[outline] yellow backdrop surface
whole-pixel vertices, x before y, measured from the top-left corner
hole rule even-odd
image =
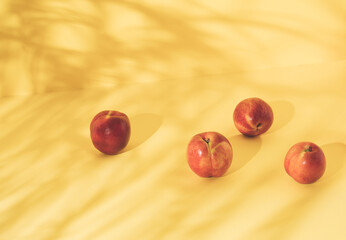
[[[197,239],[202,240],[292,239],[341,240],[346,237],[346,44],[346,2],[341,0],[260,0],[134,1],[85,0],[51,1],[0,0],[0,240],[95,240],[126,239],[157,240]],[[222,178],[201,179],[189,169],[186,159],[186,146],[193,135],[205,131],[217,131],[226,136],[233,147],[234,155],[231,167]],[[93,116],[103,110],[117,110],[126,113],[130,118],[132,133],[129,144],[123,152],[114,156],[105,156],[93,148],[89,134],[89,125]],[[291,146],[299,141],[311,141],[319,145],[326,155],[327,167],[325,174],[318,182],[308,185],[298,184],[286,174],[283,165],[285,155]],[[273,107],[274,124],[267,133],[255,138],[244,138],[235,128],[232,117],[237,102],[249,97],[261,97]]]

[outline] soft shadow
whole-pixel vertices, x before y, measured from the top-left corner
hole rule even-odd
[[[131,150],[143,143],[150,137],[158,130],[162,123],[162,117],[156,114],[149,113],[145,113],[143,114],[139,114],[132,117],[130,117],[131,131],[131,136],[129,142],[127,146],[122,152],[130,151]]]
[[[290,102],[286,101],[273,101],[268,103],[272,108],[274,117],[273,124],[267,133],[271,133],[276,131],[280,129],[286,125],[290,122],[294,115],[294,108],[292,104]]]
[[[326,158],[326,170],[323,177],[322,176],[321,181],[324,181],[336,175],[343,167],[345,163],[346,159],[346,144],[340,143],[341,142],[337,142],[333,143],[327,144],[321,146]]]
[[[260,137],[247,137],[243,135],[237,135],[229,138],[229,140],[232,146],[233,152],[233,158],[232,163],[230,169],[226,174],[227,175],[230,173],[236,172],[249,162],[256,154],[259,150],[261,146],[261,141]]]

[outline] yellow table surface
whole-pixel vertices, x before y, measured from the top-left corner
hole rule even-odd
[[[242,0],[152,1],[85,1],[1,0],[0,8],[0,240],[63,240],[162,239],[167,240],[188,239],[267,240],[286,239],[343,240],[346,236],[346,22],[346,2],[341,0],[282,0],[246,1]],[[191,171],[186,160],[186,146],[193,135],[205,131],[218,131],[228,138],[234,150],[233,162],[227,173],[221,178],[202,179]],[[91,145],[89,125],[93,116],[103,110],[117,110],[126,113],[130,118],[132,133],[129,144],[123,152],[114,156],[104,156]],[[286,174],[283,165],[285,155],[291,146],[299,141],[311,141],[320,145],[326,156],[327,168],[323,177],[314,184],[306,185],[298,184]],[[244,138],[235,128],[232,117],[237,102],[249,97],[261,97],[273,107],[274,123],[268,132],[256,138]]]

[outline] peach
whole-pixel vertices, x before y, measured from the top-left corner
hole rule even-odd
[[[112,155],[119,153],[123,149],[125,148],[129,141],[130,135],[130,123],[129,119],[126,114],[116,111],[111,111],[107,110],[99,113],[92,119],[90,126],[90,130],[91,138],[92,142],[96,149],[105,154]]]
[[[320,147],[315,144],[311,142],[301,142],[292,146],[287,153],[285,157],[284,163],[284,167],[288,175],[292,177],[296,182],[304,184],[309,184],[314,182],[321,178],[325,171],[326,165],[325,155]]]
[[[271,126],[273,122],[273,112],[270,106],[266,102],[259,98],[248,98],[238,103],[234,111],[233,116],[234,123],[237,129],[243,134],[247,136],[256,136],[261,134],[267,131]]]
[[[219,177],[225,174],[231,164],[233,156],[233,153],[231,145],[228,140],[224,136],[219,133],[215,132],[205,132],[193,136],[188,145],[187,151],[187,155],[188,163],[192,171],[201,177]]]

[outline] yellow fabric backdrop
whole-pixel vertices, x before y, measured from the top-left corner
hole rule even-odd
[[[142,1],[70,0],[66,1],[20,0],[1,0],[0,5],[0,240],[29,240],[189,239],[257,239],[323,239],[343,240],[346,235],[346,123],[346,21],[346,2],[341,0],[254,0]],[[225,176],[217,179],[203,179],[196,176],[188,167],[185,156],[187,144],[193,135],[205,131],[218,131],[229,139],[234,151],[233,163]],[[133,128],[129,145],[120,155],[104,156],[93,148],[89,135],[89,124],[95,114],[105,109],[120,110],[128,115]],[[300,141],[311,141],[321,146],[327,158],[327,173],[313,185],[301,185],[293,181],[285,172],[283,166],[284,156],[291,146]],[[257,138],[244,138],[235,129],[232,118],[233,109],[240,100],[254,96],[262,98],[272,106],[274,113],[274,124],[268,132]]]

